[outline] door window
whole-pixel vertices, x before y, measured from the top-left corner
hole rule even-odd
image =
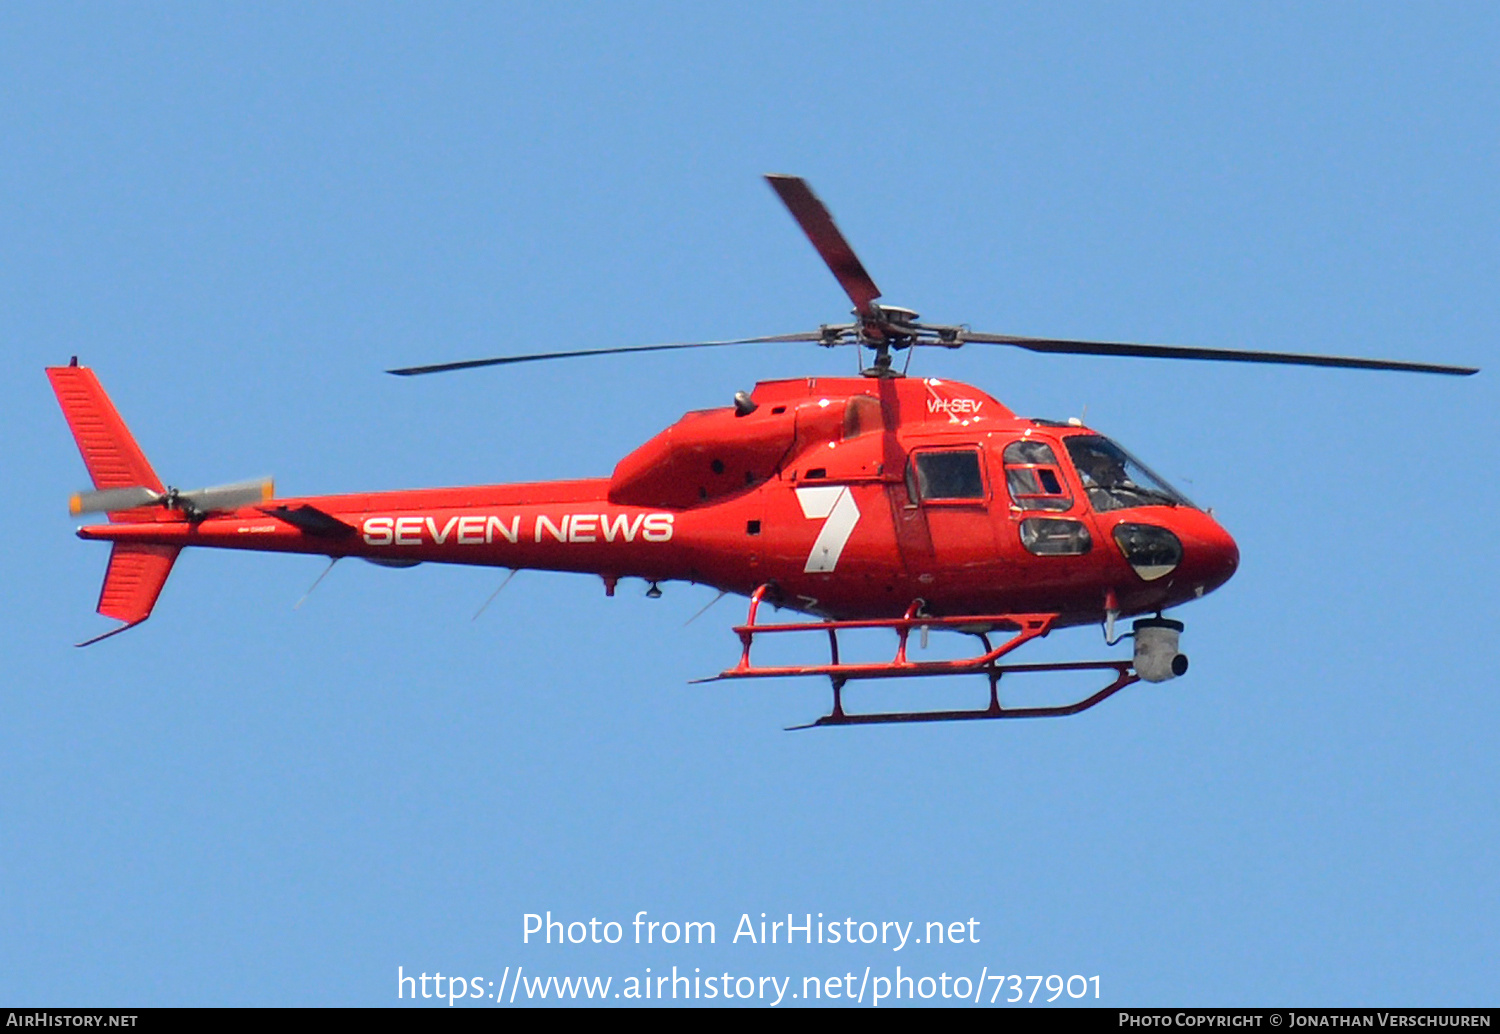
[[[1072,500],[1066,489],[1055,454],[1047,443],[1034,440],[1021,440],[1008,444],[1003,453],[1006,481],[1013,504],[1022,511],[1065,511],[1071,508]]]
[[[982,502],[984,498],[984,486],[978,449],[926,451],[914,453],[907,469],[907,488],[910,497],[921,502]]]

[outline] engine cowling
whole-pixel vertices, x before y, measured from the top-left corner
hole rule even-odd
[[[622,459],[615,468],[607,497],[614,504],[684,509],[747,489],[773,476],[778,464],[791,448],[795,437],[795,420],[790,412],[774,414],[765,406],[740,416],[733,407],[691,412]]]

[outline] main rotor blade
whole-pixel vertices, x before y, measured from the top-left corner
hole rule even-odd
[[[982,334],[963,331],[959,339],[964,342],[1016,346],[1033,352],[1244,362],[1398,371],[1467,376],[1478,372],[1478,368],[1354,357],[1162,345],[1031,338],[1018,336]]]
[[[823,335],[813,332],[705,342],[675,343],[528,354],[391,369],[387,373],[402,376],[410,376],[553,359],[670,350],[718,347],[748,344],[792,342],[820,342]]]
[[[873,302],[882,295],[834,222],[830,213],[802,178],[768,173],[765,178],[781,199],[854,304],[856,312],[862,316],[875,316]]]

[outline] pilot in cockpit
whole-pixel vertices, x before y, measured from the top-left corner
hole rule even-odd
[[[1086,487],[1095,487],[1107,489],[1135,487],[1124,466],[1118,458],[1101,449],[1090,447],[1080,447],[1072,450],[1077,467]]]
[[[1095,435],[1077,435],[1066,438],[1066,447],[1082,480],[1091,504],[1100,512],[1133,507],[1159,505],[1178,506],[1193,506],[1186,498],[1151,472],[1109,439]]]

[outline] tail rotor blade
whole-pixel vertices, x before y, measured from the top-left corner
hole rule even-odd
[[[229,511],[268,501],[274,496],[274,481],[270,477],[177,493],[176,500],[183,508],[202,513]]]
[[[126,487],[75,493],[70,499],[69,507],[71,515],[117,512],[158,503],[164,499],[163,494],[143,486]]]

